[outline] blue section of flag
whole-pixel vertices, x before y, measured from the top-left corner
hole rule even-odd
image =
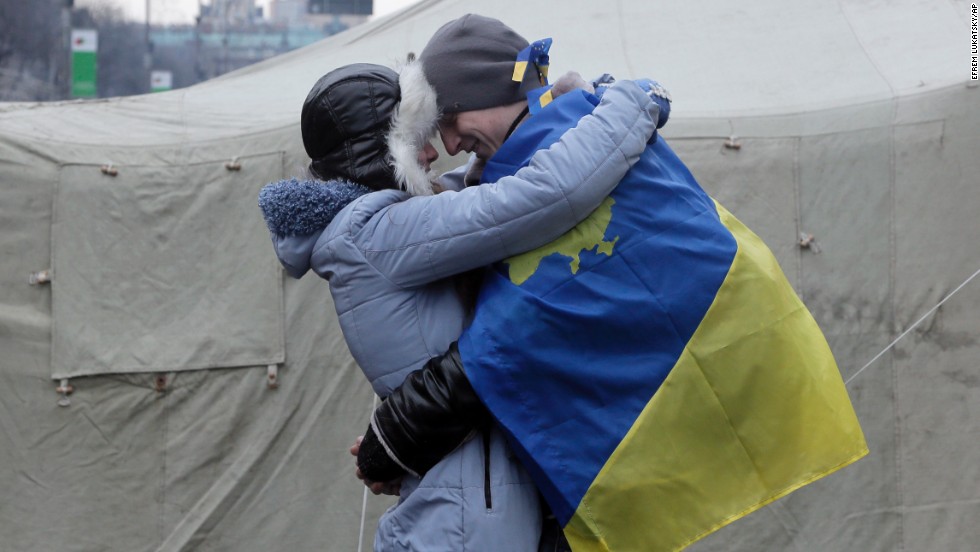
[[[494,182],[505,176],[513,175],[521,168],[529,163],[530,157],[537,149],[546,148],[557,141],[569,129],[575,127],[585,112],[589,113],[600,103],[598,98],[582,90],[572,90],[550,103],[557,107],[541,111],[520,125],[492,157],[488,161],[482,173],[481,183]]]
[[[611,257],[596,251],[581,251],[578,271],[572,274],[568,257],[556,253],[543,258],[535,273],[519,286],[510,281],[508,264],[500,263],[488,270],[474,322],[460,339],[460,348],[469,380],[509,436],[514,447],[563,525],[569,520],[593,480],[666,377],[711,304],[734,259],[736,241],[721,223],[714,205],[663,139],[654,142],[610,196],[615,201],[604,239],[615,242]],[[487,164],[483,181],[494,181],[526,165],[535,150],[549,146],[597,105],[597,99],[587,93],[571,93],[561,96],[522,125]]]

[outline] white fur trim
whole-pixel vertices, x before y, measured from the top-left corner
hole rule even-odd
[[[439,111],[436,102],[436,91],[427,81],[420,61],[412,61],[403,67],[399,76],[399,83],[401,91],[401,100],[394,114],[391,128],[387,137],[390,159],[394,169],[396,179],[401,187],[412,195],[430,195],[434,192],[426,171],[418,164],[418,154],[424,144],[435,136],[439,115]]]

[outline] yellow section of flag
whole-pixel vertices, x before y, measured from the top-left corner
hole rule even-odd
[[[799,488],[856,461],[868,453],[866,442],[828,344],[813,317],[796,295],[766,245],[721,206],[716,204],[722,221],[737,239],[738,251],[729,272],[706,315],[673,369],[597,476],[564,529],[574,551],[675,551]]]

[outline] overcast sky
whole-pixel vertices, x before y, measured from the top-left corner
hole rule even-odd
[[[201,0],[150,0],[151,23],[192,23],[198,11],[198,6]],[[145,21],[145,11],[147,0],[76,0],[76,5],[81,7],[99,4],[104,4],[120,6],[129,18],[139,21]],[[384,15],[416,2],[418,0],[374,0],[374,15]],[[267,6],[269,0],[256,0],[256,6]],[[210,4],[212,0],[206,0],[202,3]]]

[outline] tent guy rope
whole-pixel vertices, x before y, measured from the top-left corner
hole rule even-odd
[[[362,508],[360,520],[360,525],[358,539],[358,546],[357,551],[362,552],[363,548],[363,542],[366,514],[366,510],[368,495],[368,487],[365,485],[363,489],[362,500]],[[372,393],[373,397],[372,404],[371,413],[372,417],[375,409],[376,409],[378,396],[374,393]]]
[[[897,337],[893,341],[844,382],[846,386],[859,375],[868,367],[890,349],[949,299],[972,280],[980,273],[980,268],[955,289],[947,295],[939,302]]]

